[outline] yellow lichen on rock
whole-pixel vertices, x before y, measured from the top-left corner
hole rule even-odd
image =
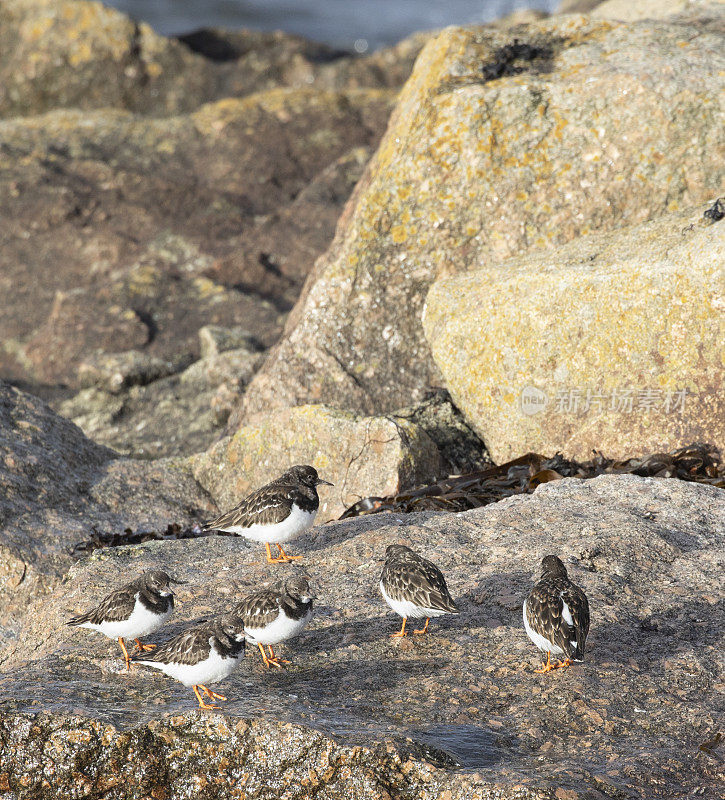
[[[725,401],[721,393],[725,380],[725,309],[721,308],[725,278],[725,228],[720,224],[704,225],[701,207],[616,233],[583,238],[550,254],[540,253],[434,283],[428,295],[423,322],[432,351],[455,402],[486,443],[494,460],[502,461],[530,451],[587,459],[594,448],[616,458],[642,454],[704,440],[725,448]]]
[[[295,315],[297,324],[254,379],[244,400],[246,414],[272,406],[298,405],[318,398],[366,413],[397,408],[439,382],[419,321],[426,290],[435,277],[476,268],[541,247],[550,249],[587,233],[643,221],[666,210],[699,203],[722,186],[723,57],[717,34],[692,24],[691,47],[682,53],[683,25],[662,23],[625,25],[578,16],[554,17],[511,30],[487,28],[447,28],[425,45],[400,96],[386,133],[352,199],[330,251],[320,263]],[[396,335],[382,336],[391,324]]]
[[[232,436],[223,440],[206,452],[191,459],[194,476],[214,497],[220,507],[230,507],[253,489],[276,477],[293,464],[309,463],[317,468],[322,477],[336,484],[321,491],[320,516],[325,519],[338,516],[344,509],[364,496],[389,494],[435,477],[440,469],[440,458],[436,446],[418,426],[406,420],[377,417],[363,417],[321,405],[307,405],[254,416]],[[241,469],[228,470],[230,464],[241,465]]]

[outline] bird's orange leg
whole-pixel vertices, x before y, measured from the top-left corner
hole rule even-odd
[[[279,665],[280,664],[289,664],[292,663],[288,660],[281,659],[274,654],[272,646],[268,644],[269,656],[269,660],[275,662]]]
[[[139,652],[147,652],[156,649],[156,645],[152,644],[144,644],[137,638],[133,641],[135,641],[137,648]]]
[[[199,702],[199,707],[203,709],[218,709],[221,707],[214,705],[210,705],[205,702],[199,692],[199,688],[197,685],[193,685],[193,690]],[[206,688],[202,686],[202,690]]]
[[[547,652],[547,661],[545,665],[544,665],[542,669],[535,669],[534,672],[540,674],[546,673],[554,669],[554,665],[551,665],[550,656],[550,652]]]
[[[558,661],[552,664],[550,658],[550,653],[547,653],[547,661],[542,669],[533,670],[537,673],[541,674],[561,668],[566,668],[570,666],[572,662],[568,657],[563,661]]]
[[[258,647],[262,656],[265,666],[269,667],[274,666],[282,668],[280,664],[275,657],[269,658],[265,652],[263,645],[260,643],[258,643]]]
[[[301,556],[288,556],[279,544],[275,545],[278,547],[279,553],[277,557],[273,558],[271,552],[269,543],[265,543],[267,554],[267,563],[282,563],[301,558]]]
[[[288,561],[300,559],[303,557],[301,556],[291,556],[285,553],[285,552],[280,544],[277,545],[279,552],[279,559],[282,561]]]
[[[415,634],[426,634],[427,632],[428,627],[430,619],[431,618],[426,618],[426,620],[424,628],[419,630],[416,629],[412,632]]]
[[[118,642],[123,652],[127,671],[130,671],[131,668],[130,663],[130,659],[128,651],[127,651],[123,637],[119,637]]]
[[[391,637],[403,637],[407,635],[406,631],[405,630],[407,619],[406,617],[403,617],[403,621],[402,626],[400,631],[391,635]]]
[[[213,700],[213,699],[226,700],[226,696],[216,693],[210,690],[204,685],[199,685],[199,687],[204,693],[208,697]]]

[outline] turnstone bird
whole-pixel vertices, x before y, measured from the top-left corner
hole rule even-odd
[[[279,659],[274,653],[272,646],[299,634],[311,619],[313,600],[316,596],[309,585],[308,578],[300,576],[286,579],[279,589],[262,590],[248,597],[237,605],[234,611],[244,622],[247,641],[259,648],[264,664],[268,667],[274,666],[281,667],[281,663],[291,663]],[[265,654],[264,645],[268,647],[269,655]]]
[[[425,626],[419,630],[414,630],[414,634],[423,634],[427,632],[430,619],[448,613],[458,613],[458,609],[449,592],[443,575],[439,568],[430,561],[420,556],[407,546],[400,544],[391,544],[386,549],[386,560],[380,579],[380,590],[384,599],[391,609],[403,618],[403,623],[400,631],[391,636],[401,637],[406,635],[405,626],[408,618],[426,618]]]
[[[206,709],[220,708],[205,702],[199,689],[210,699],[226,700],[226,697],[208,689],[206,684],[220,681],[232,673],[244,658],[245,636],[243,622],[238,616],[232,613],[198,623],[157,648],[152,655],[137,654],[131,657],[133,662],[156,668],[187,686],[192,686],[200,707]]]
[[[313,525],[319,506],[318,485],[334,485],[319,478],[317,472],[312,466],[298,465],[290,468],[278,478],[253,492],[232,509],[204,525],[204,530],[219,530],[239,535],[254,541],[265,543],[268,563],[278,563],[300,558],[300,556],[290,556],[284,552],[281,543],[291,540]],[[272,558],[270,543],[275,543],[279,551],[277,558]]]
[[[523,606],[523,621],[527,635],[536,646],[547,654],[546,665],[534,672],[545,673],[560,667],[567,667],[574,661],[583,661],[586,638],[589,630],[590,616],[588,601],[585,593],[568,578],[567,569],[559,558],[553,555],[548,555],[542,559],[542,575],[531,591]],[[565,660],[552,665],[551,654],[565,656]]]
[[[170,587],[171,583],[179,584],[184,582],[170,578],[168,574],[159,570],[146,572],[135,580],[106,596],[97,606],[85,613],[72,618],[65,624],[95,630],[112,639],[117,639],[124,655],[127,670],[130,670],[130,658],[124,639],[134,639],[139,650],[146,651],[154,649],[155,645],[142,644],[140,637],[145,636],[158,629],[172,613],[174,608],[174,596]]]

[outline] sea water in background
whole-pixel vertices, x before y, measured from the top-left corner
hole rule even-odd
[[[147,22],[159,33],[169,35],[184,33],[203,27],[240,28],[244,27],[262,30],[281,30],[335,46],[362,52],[394,43],[416,31],[435,29],[448,25],[489,22],[517,9],[530,8],[553,12],[561,0],[103,0],[107,5],[111,5],[139,20]]]

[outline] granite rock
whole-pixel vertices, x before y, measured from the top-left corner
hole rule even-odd
[[[434,283],[427,298],[423,322],[427,338],[454,402],[484,441],[497,464],[529,451],[544,453],[561,452],[567,457],[586,461],[595,449],[617,459],[671,450],[700,440],[725,451],[725,401],[721,390],[725,380],[725,221],[709,223],[703,213],[710,203],[620,231],[581,238],[553,252],[533,254]]]
[[[634,224],[707,199],[723,187],[724,35],[695,21],[620,23],[567,15],[512,29],[448,28],[427,44],[402,92],[384,138],[342,216],[334,243],[316,266],[289,321],[284,336],[253,381],[234,420],[268,407],[321,401],[366,414],[384,413],[419,400],[428,387],[442,382],[424,338],[420,320],[425,294],[435,278],[481,267],[527,251],[555,247],[586,234]]]
[[[4,791],[22,797],[46,797],[51,790],[73,798],[204,797],[306,798],[434,798],[438,800],[652,798],[717,797],[725,787],[722,761],[707,747],[721,727],[724,568],[725,494],[719,489],[670,479],[606,476],[587,481],[568,479],[541,485],[533,495],[515,497],[463,514],[376,515],[316,527],[295,544],[305,559],[293,565],[267,565],[256,548],[235,537],[216,537],[102,549],[75,565],[52,594],[29,607],[22,636],[0,655],[0,774]],[[299,637],[279,647],[291,664],[284,670],[267,671],[254,651],[219,688],[229,699],[219,713],[200,713],[190,690],[163,675],[140,668],[125,673],[115,643],[89,631],[67,629],[62,622],[129,576],[148,568],[168,568],[188,584],[178,587],[178,612],[154,637],[159,643],[193,620],[221,611],[248,592],[298,570],[308,572],[319,596],[313,621]],[[533,674],[541,658],[522,630],[522,602],[538,574],[541,556],[557,552],[589,597],[593,619],[584,663],[545,675]],[[387,543],[405,542],[440,564],[461,615],[431,622],[430,636],[391,640],[400,620],[382,603],[377,584]]]

